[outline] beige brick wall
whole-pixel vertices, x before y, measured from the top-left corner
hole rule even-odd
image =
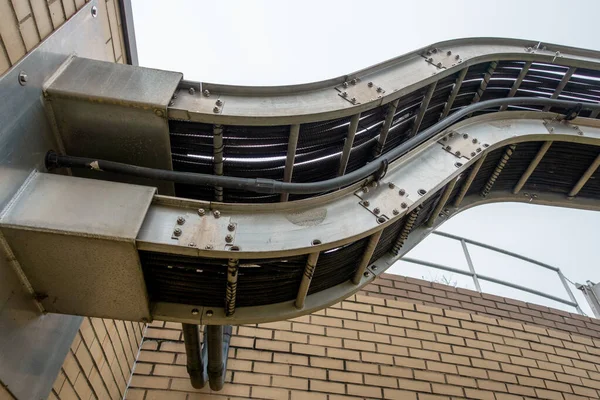
[[[600,398],[600,321],[544,307],[404,277],[385,275],[364,291],[328,309],[292,320],[259,325],[234,327],[225,388],[220,392],[211,392],[208,388],[198,391],[191,388],[185,366],[185,353],[179,324],[156,322],[149,325],[127,395],[127,399],[233,399],[246,398],[304,400],[372,399],[443,400],[454,398],[509,400],[535,398],[568,400]]]
[[[49,399],[110,399],[115,400],[123,398],[131,375],[134,363],[138,355],[143,336],[144,324],[134,322],[95,318],[85,318],[73,342],[55,382]]]
[[[87,0],[0,0],[0,76],[15,64],[44,39],[63,24],[85,5]],[[104,38],[106,45],[106,54],[107,60],[125,63],[124,42],[118,0],[99,0],[99,17],[102,23]]]

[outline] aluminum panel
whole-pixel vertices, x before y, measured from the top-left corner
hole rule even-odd
[[[181,73],[97,61],[74,57],[59,75],[51,81],[45,91],[46,99],[54,112],[61,149],[70,154],[133,164],[141,166],[171,170],[172,166],[168,124],[166,119],[167,107],[182,77]],[[110,174],[101,178],[120,182],[133,183],[157,187],[161,194],[174,195],[173,183]],[[97,172],[84,170],[72,172],[76,176],[98,178]]]

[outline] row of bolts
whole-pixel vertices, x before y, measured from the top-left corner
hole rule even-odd
[[[173,235],[177,237],[181,236],[182,232],[181,228],[176,227],[173,231]],[[228,231],[231,232],[235,231],[236,227],[235,223],[229,223],[227,227]],[[177,225],[183,225],[186,221],[182,215],[177,218]],[[225,242],[229,243],[233,242],[233,236],[229,233],[225,238]],[[221,214],[219,210],[214,210],[212,213],[215,219],[220,218]],[[197,211],[200,217],[206,216],[206,210],[202,208]],[[206,248],[208,251],[214,247],[211,245],[207,245]],[[189,243],[190,248],[196,245],[193,243]]]

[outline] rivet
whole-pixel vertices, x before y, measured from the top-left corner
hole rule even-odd
[[[451,146],[447,146],[446,149],[446,150],[451,151],[452,149],[452,147]]]
[[[217,106],[221,106],[223,104],[222,100],[218,99],[217,99],[215,103]]]
[[[93,18],[96,18],[98,14],[98,10],[96,6],[93,6],[91,9],[91,14]]]
[[[450,132],[448,136],[451,138],[454,136],[454,132]]]
[[[199,314],[199,310],[197,309],[192,309],[191,314],[193,315],[197,315]]]
[[[219,210],[214,210],[213,213],[214,218],[218,218],[216,219],[220,218],[221,213],[220,212]]]
[[[453,53],[451,51],[447,51],[447,56],[449,56]]]
[[[455,60],[459,60],[460,56],[458,55],[456,55],[455,58]]]
[[[235,224],[231,223],[229,224],[228,225],[228,230],[230,231],[234,231],[235,229]]]
[[[388,182],[388,186],[390,189],[394,189],[395,188],[395,184],[391,182],[389,184]]]
[[[185,222],[185,218],[183,216],[179,216],[177,219],[177,224],[179,225],[183,225]]]
[[[351,97],[351,102],[354,103],[358,102],[357,101],[355,97],[353,97],[352,99]]]
[[[438,68],[442,68],[442,63],[440,62],[438,62],[437,65]]]
[[[463,134],[463,138],[466,139],[468,138],[468,134],[464,133],[466,134]]]
[[[400,189],[399,191],[399,195],[404,196],[406,192],[405,191],[404,189]]]
[[[398,215],[399,214],[399,210],[397,209],[393,209],[393,215]]]
[[[198,215],[202,217],[202,215],[203,217],[206,213],[205,209],[201,208],[197,210]]]
[[[368,207],[370,204],[371,203],[367,200],[365,200],[361,203],[366,207]]]
[[[227,243],[231,243],[233,240],[233,236],[229,234],[227,236],[226,234],[225,240]]]
[[[473,140],[472,138],[472,143],[475,144],[479,141],[475,138]]]
[[[188,90],[189,94],[191,95],[195,95],[195,89],[192,87],[191,86]]]
[[[373,82],[368,82],[368,87],[373,87]]]
[[[347,95],[347,91],[346,93],[345,91],[341,93],[342,97],[347,97],[348,93]]]
[[[460,151],[456,151],[455,154],[458,158],[459,157],[461,156],[461,152]]]
[[[446,141],[448,140],[448,137],[442,137],[444,138],[441,140]]]
[[[206,88],[203,92],[203,95],[206,97],[210,97],[210,91],[207,89]]]
[[[403,209],[407,208],[407,203],[403,202],[402,204],[401,202],[401,208],[403,208]]]
[[[183,231],[179,228],[175,228],[173,232],[173,235],[177,237],[181,236],[182,232]]]
[[[376,214],[376,215],[380,213],[380,209],[377,207],[373,209],[373,213]]]
[[[481,148],[477,148],[476,151],[477,153],[481,152]]]

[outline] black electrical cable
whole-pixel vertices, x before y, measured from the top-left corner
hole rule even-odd
[[[380,170],[382,163],[391,162],[400,157],[437,134],[462,118],[476,111],[503,106],[514,106],[518,105],[558,107],[572,109],[581,105],[583,110],[600,110],[600,104],[541,98],[522,97],[482,101],[467,106],[445,118],[366,165],[345,175],[317,182],[301,183],[282,182],[277,180],[260,178],[253,179],[156,169],[109,161],[89,158],[60,155],[52,151],[47,152],[45,163],[48,170],[61,167],[84,168],[146,178],[193,185],[219,186],[224,188],[239,189],[261,193],[311,194],[329,191],[347,186],[369,177]]]

